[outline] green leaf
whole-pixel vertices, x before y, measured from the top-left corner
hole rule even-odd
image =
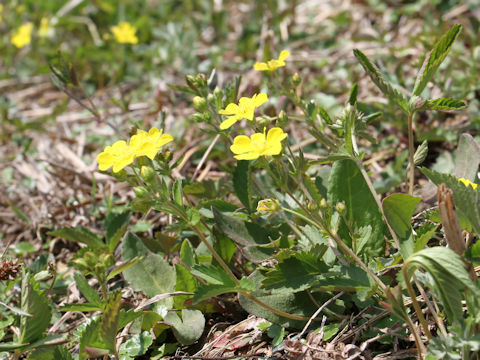
[[[198,263],[198,260],[194,249],[192,245],[188,239],[185,239],[182,243],[180,250],[180,257],[183,263],[190,268],[194,265]]]
[[[193,309],[182,309],[181,314],[182,316],[181,320],[178,316],[176,312],[169,312],[165,317],[165,322],[169,323],[172,327],[173,332],[177,340],[183,345],[191,345],[200,338],[203,332],[205,325],[205,319],[201,311]]]
[[[398,237],[400,242],[401,252],[404,259],[408,258],[413,252],[414,243],[413,239],[411,223],[411,219],[416,208],[421,199],[420,197],[415,197],[405,194],[392,194],[383,200],[383,209],[388,222]]]
[[[245,207],[249,213],[252,212],[251,201],[252,196],[251,193],[251,175],[249,165],[250,161],[245,160],[237,161],[237,164],[233,174],[233,185],[235,193],[240,201]]]
[[[79,353],[80,359],[88,359],[101,356],[108,355],[109,351],[100,334],[100,326],[101,318],[97,318],[96,320],[90,322],[82,333],[80,338],[79,349]]]
[[[82,226],[78,226],[76,227],[64,227],[48,233],[48,235],[62,238],[70,241],[82,243],[92,248],[101,248],[105,246],[105,245],[99,236],[95,234],[86,228]]]
[[[254,223],[244,221],[236,217],[226,215],[218,211],[213,206],[212,209],[215,219],[215,223],[219,230],[229,237],[238,244],[245,246],[270,244],[269,237],[271,234],[263,227]]]
[[[441,98],[437,99],[431,100],[425,102],[415,109],[415,111],[435,110],[436,111],[447,111],[458,110],[462,109],[466,107],[466,105],[463,101],[449,98]]]
[[[382,216],[375,200],[367,184],[355,162],[351,160],[341,160],[334,163],[328,183],[328,193],[327,198],[329,203],[334,206],[339,202],[344,202],[346,206],[346,211],[345,216],[350,226],[355,231],[366,226],[371,226],[372,230],[371,236],[359,252],[362,257],[369,260],[383,253],[385,243],[384,238],[385,225],[382,219]],[[347,243],[352,244],[350,232],[342,218],[340,225],[339,234]]]
[[[142,332],[130,337],[126,342],[122,343],[119,350],[119,355],[121,359],[123,355],[124,356],[128,356],[133,358],[139,356],[144,355],[147,351],[150,346],[153,342],[153,336],[147,331]]]
[[[120,213],[109,213],[106,219],[105,218],[104,226],[106,230],[106,242],[108,247],[111,252],[113,252],[124,235],[126,231],[129,224],[131,212],[127,211]]]
[[[465,133],[460,136],[458,146],[455,153],[455,164],[454,175],[458,178],[464,178],[473,182],[476,180],[478,167],[480,163],[480,147],[475,139],[468,133]]]
[[[176,288],[175,286],[176,291],[183,291],[188,292],[195,293],[198,287],[198,283],[196,279],[186,268],[179,264],[175,264],[176,280]],[[192,295],[181,295],[179,296],[175,296],[173,305],[175,309],[180,309],[185,308],[184,303],[189,300],[192,299]]]
[[[193,298],[193,304],[197,304],[202,301],[227,293],[238,292],[239,288],[235,285],[208,284],[206,285],[199,285],[199,286]]]
[[[352,87],[350,91],[348,103],[352,106],[357,102],[358,90],[358,84],[355,83]]]
[[[183,207],[183,203],[182,184],[182,180],[180,179],[178,179],[174,182],[172,190],[173,192],[173,198],[175,202],[178,206]]]
[[[202,279],[211,284],[220,285],[226,285],[231,287],[235,287],[235,283],[231,277],[221,268],[216,266],[210,265],[199,264],[192,267],[191,272],[193,275],[198,277]]]
[[[100,305],[87,303],[82,303],[80,304],[67,304],[59,308],[59,311],[63,312],[72,311],[88,312],[97,311],[101,311],[103,308],[103,304]]]
[[[21,316],[20,321],[20,328],[19,343],[23,344],[30,343],[37,340],[42,336],[45,329],[49,326],[52,314],[47,298],[34,289],[33,281],[31,279],[30,275],[25,275],[22,281],[21,294],[21,310],[26,313],[33,315],[34,316]]]
[[[114,353],[116,344],[115,345],[118,326],[119,316],[121,304],[122,296],[120,291],[119,291],[109,296],[108,302],[105,307],[105,309],[101,316],[100,321],[99,333],[102,339],[105,346],[110,352],[110,353]]]
[[[73,357],[65,346],[56,346],[54,347],[48,347],[38,348],[31,352],[28,357],[28,360],[73,360]]]
[[[353,50],[355,56],[358,60],[362,66],[369,75],[373,81],[382,92],[386,96],[392,101],[398,105],[401,109],[408,113],[408,105],[406,97],[396,89],[394,87],[384,76],[375,65],[373,65],[363,53],[357,49]]]
[[[432,181],[437,185],[445,183],[447,187],[451,189],[453,193],[453,199],[456,209],[459,213],[459,217],[463,216],[468,220],[477,234],[480,234],[480,192],[475,190],[470,186],[466,186],[458,180],[455,176],[448,174],[444,174],[424,168],[419,169]]]
[[[147,296],[152,297],[159,294],[172,292],[175,290],[176,278],[174,269],[169,264],[162,256],[151,253],[134,234],[129,232],[122,242],[122,260],[126,261],[138,256],[145,256],[142,260],[123,272],[124,277],[133,289],[137,291],[143,291]],[[170,298],[163,300],[163,304],[169,308],[174,301]]]
[[[469,289],[477,298],[480,297],[480,290],[471,280],[463,262],[459,256],[450,249],[442,247],[434,247],[421,250],[415,253],[406,260],[404,266],[407,266],[408,276],[411,277],[416,267],[420,267],[430,274],[434,281],[435,286],[434,288],[435,292],[439,297],[449,321],[453,322],[463,322],[463,317],[462,294],[465,288]]]
[[[0,301],[0,306],[3,306],[11,311],[16,314],[19,315],[30,317],[33,317],[33,315],[23,311],[22,310],[18,308],[7,304]]]
[[[74,273],[74,279],[77,287],[85,298],[92,304],[97,306],[101,306],[102,304],[101,300],[99,296],[95,290],[88,284],[88,282],[85,277],[81,274],[77,272],[78,273]]]
[[[219,231],[217,227],[213,227],[213,231],[215,238],[214,248],[225,262],[225,263],[229,264],[233,256],[237,249],[237,245],[229,238],[221,232]]]
[[[107,281],[113,278],[117,275],[128,269],[136,264],[143,259],[141,258],[143,257],[137,257],[124,261],[120,264],[116,266],[109,272],[107,277]]]
[[[427,55],[420,71],[417,76],[412,94],[418,96],[422,93],[428,83],[432,78],[439,66],[443,62],[460,32],[463,26],[456,24],[437,42],[433,48]]]

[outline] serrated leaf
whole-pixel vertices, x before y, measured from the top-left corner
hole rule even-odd
[[[458,180],[455,176],[448,174],[444,174],[425,168],[420,168],[421,171],[433,182],[438,186],[442,183],[445,183],[447,187],[451,189],[453,193],[453,199],[456,209],[460,212],[459,216],[464,216],[470,223],[477,234],[480,234],[480,193],[472,188],[471,186],[466,186]]]
[[[334,206],[339,202],[345,202],[346,210],[345,216],[350,226],[354,230],[368,226],[372,227],[371,237],[358,254],[368,260],[374,258],[382,253],[385,245],[384,238],[385,225],[383,221],[382,216],[375,200],[359,169],[353,160],[341,160],[334,163],[330,176],[328,184],[328,193],[327,198],[330,205]],[[342,218],[339,229],[339,234],[343,240],[351,244],[352,242],[349,229]]]
[[[129,224],[130,218],[131,213],[128,211],[120,213],[110,213],[105,220],[104,225],[106,229],[106,242],[108,247],[111,252],[113,252],[124,235],[126,231]]]
[[[459,24],[455,24],[435,45],[431,51],[427,55],[420,71],[417,76],[412,94],[418,96],[422,93],[428,83],[432,78],[436,71],[447,55],[463,27]]]
[[[101,248],[105,246],[105,245],[99,236],[95,234],[86,228],[82,226],[78,226],[76,227],[67,227],[58,229],[48,233],[48,235],[53,236],[59,237],[70,241],[82,243],[92,248]]]
[[[21,310],[34,316],[21,316],[20,321],[20,328],[19,343],[24,344],[33,342],[37,340],[42,336],[45,329],[49,326],[52,314],[47,298],[34,289],[30,275],[25,275],[22,281],[21,296]]]
[[[183,345],[191,345],[200,338],[203,332],[205,325],[205,319],[201,311],[193,309],[183,309],[181,312],[182,317],[181,320],[175,312],[170,312],[165,316],[165,321],[172,326],[173,333],[178,341]]]
[[[406,97],[396,89],[394,87],[384,76],[376,66],[370,62],[368,58],[358,49],[353,50],[355,56],[358,60],[362,66],[369,75],[373,81],[382,92],[385,95],[407,113],[408,111],[408,103]]]
[[[436,111],[447,111],[458,110],[462,109],[466,107],[466,105],[463,101],[455,99],[447,98],[440,98],[438,99],[430,100],[425,102],[415,109],[415,111],[435,110]]]
[[[421,198],[405,194],[392,194],[383,200],[383,209],[388,222],[398,237],[400,242],[400,250],[404,259],[408,258],[414,251],[414,246],[413,231],[411,225],[411,221],[415,208],[421,200]]]
[[[245,160],[237,161],[237,164],[233,174],[233,185],[235,193],[240,201],[245,207],[249,213],[252,211],[251,202],[251,175],[249,165],[250,161]]]
[[[458,146],[455,153],[455,164],[454,175],[458,178],[464,178],[471,181],[475,181],[477,174],[478,167],[480,163],[480,147],[475,139],[468,133],[465,133],[460,136]]]
[[[198,277],[202,279],[211,284],[218,285],[224,285],[232,287],[236,285],[232,278],[221,268],[216,266],[210,265],[199,264],[192,267],[191,272],[193,275]]]
[[[442,247],[434,247],[421,250],[415,253],[406,260],[404,266],[407,266],[408,274],[410,278],[417,266],[422,268],[430,274],[434,281],[435,285],[434,291],[439,296],[445,312],[450,322],[463,322],[463,318],[462,293],[465,288],[469,289],[477,298],[480,297],[480,291],[471,280],[463,262],[459,256],[450,249]]]
[[[77,287],[85,298],[92,304],[97,306],[101,306],[102,303],[100,298],[96,291],[88,284],[88,282],[85,277],[81,274],[77,272],[75,273],[74,274],[74,279]]]
[[[112,353],[114,353],[116,344],[115,344],[118,326],[119,316],[121,304],[121,299],[122,297],[121,292],[118,291],[110,296],[103,312],[100,319],[100,324],[99,333],[102,338],[103,342],[108,350]]]
[[[126,261],[138,256],[145,256],[142,260],[137,263],[123,272],[124,277],[133,289],[137,291],[143,291],[147,296],[151,297],[160,294],[173,292],[175,290],[176,278],[174,269],[162,256],[152,253],[145,247],[137,236],[129,232],[122,242],[122,260]],[[169,308],[174,301],[170,298],[163,300],[163,304]]]

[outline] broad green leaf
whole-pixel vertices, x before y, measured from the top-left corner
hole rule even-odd
[[[22,281],[21,294],[21,310],[26,313],[33,315],[34,316],[20,316],[20,328],[19,343],[23,344],[30,343],[37,340],[42,336],[45,329],[49,326],[52,314],[47,298],[42,294],[35,290],[33,284],[29,275],[25,275]]]
[[[217,211],[213,206],[212,210],[215,218],[215,223],[219,230],[229,237],[238,244],[245,246],[270,244],[269,238],[272,234],[270,233],[263,227],[254,223],[244,221],[239,218],[227,215]]]
[[[403,110],[407,113],[408,111],[408,105],[406,97],[400,92],[389,82],[375,65],[371,63],[367,57],[358,49],[353,50],[355,56],[358,60],[362,66],[369,75],[373,81],[382,92],[386,96],[395,103]]]
[[[358,254],[368,260],[374,258],[383,252],[385,243],[384,238],[385,225],[382,219],[382,216],[376,202],[357,165],[351,160],[342,160],[334,163],[330,176],[328,184],[328,193],[327,198],[329,203],[334,206],[339,202],[344,202],[346,206],[346,211],[345,216],[351,228],[355,231],[366,226],[371,226],[372,230],[371,237]],[[342,219],[340,225],[339,234],[344,241],[351,245],[352,243],[348,228]]]
[[[75,227],[67,227],[58,229],[48,233],[48,235],[53,236],[59,237],[70,241],[83,243],[92,248],[101,248],[105,246],[105,245],[99,236],[93,233],[85,227],[81,226]]]
[[[109,249],[112,253],[114,251],[121,239],[125,233],[129,224],[130,218],[130,211],[119,213],[109,213],[106,219],[105,218],[104,226],[106,230],[106,242]]]
[[[406,260],[404,266],[407,266],[408,276],[411,277],[416,267],[420,267],[430,274],[433,279],[436,287],[433,289],[440,299],[448,319],[453,323],[463,321],[463,316],[462,293],[466,288],[480,298],[480,290],[471,280],[463,262],[459,256],[450,249],[442,247],[434,247],[421,250],[415,253]]]
[[[89,323],[81,334],[79,346],[79,353],[80,359],[87,359],[104,356],[109,354],[108,346],[104,343],[100,333],[100,323],[101,319],[97,318]]]
[[[108,274],[107,279],[107,281],[113,278],[117,275],[121,273],[131,267],[143,259],[140,257],[136,257],[125,261],[124,261],[120,264],[115,266]]]
[[[415,108],[415,111],[435,110],[436,111],[447,111],[458,110],[462,109],[466,107],[466,105],[463,101],[449,98],[440,98],[438,99],[430,100],[423,103],[419,103],[419,107]]]
[[[124,239],[122,245],[122,260],[126,261],[137,256],[145,256],[142,260],[137,263],[123,272],[124,277],[133,289],[137,291],[143,291],[147,296],[152,297],[159,294],[172,292],[175,290],[176,278],[174,269],[162,256],[151,253],[142,243],[138,237],[132,233],[128,233]],[[165,306],[170,307],[174,301],[170,298],[162,300]]]
[[[175,264],[176,280],[176,288],[175,286],[176,291],[182,291],[195,293],[198,287],[198,283],[196,279],[186,268],[179,264]],[[192,295],[182,295],[174,297],[174,308],[179,309],[185,308],[184,303],[188,300],[192,299]]]
[[[180,257],[182,261],[186,266],[190,268],[194,265],[198,263],[198,260],[194,249],[192,245],[188,239],[185,239],[182,243],[180,250]]]
[[[191,272],[193,275],[198,277],[202,279],[211,284],[218,285],[225,285],[235,287],[235,283],[231,277],[221,268],[216,266],[210,265],[199,264],[192,267]]]
[[[235,170],[233,174],[233,185],[235,193],[240,201],[245,207],[249,213],[252,212],[251,201],[252,196],[251,193],[251,177],[249,165],[250,161],[245,160],[236,161],[237,163]]]
[[[123,309],[121,309],[119,314],[118,329],[119,330],[120,330],[126,326],[126,325],[144,314],[144,311],[140,310],[136,311],[132,309],[126,311]]]
[[[100,298],[96,291],[88,284],[88,282],[85,277],[81,274],[77,272],[75,273],[74,274],[74,279],[77,287],[85,298],[92,304],[98,306],[100,306],[102,303]]]
[[[479,164],[480,164],[480,147],[476,140],[468,133],[465,133],[460,136],[458,146],[455,153],[455,164],[454,175],[458,178],[464,178],[473,182],[476,178]]]
[[[99,333],[106,347],[111,353],[115,353],[116,340],[121,302],[122,295],[120,291],[110,295],[107,303],[105,307],[104,311],[101,316],[100,321]]]
[[[417,76],[412,95],[418,96],[422,93],[428,83],[432,78],[439,66],[443,62],[463,27],[459,24],[455,24],[434,46],[432,50],[427,55],[420,71]]]
[[[424,168],[419,169],[432,181],[437,185],[445,183],[447,187],[451,189],[453,193],[453,198],[456,209],[459,213],[460,216],[464,216],[470,223],[477,234],[480,234],[480,192],[474,189],[470,186],[466,186],[458,180],[455,176],[448,174],[444,174]]]
[[[153,342],[153,336],[147,330],[130,337],[126,342],[122,343],[120,347],[119,352],[120,360],[123,356],[127,356],[133,358],[140,356],[145,354],[150,346]]]
[[[220,231],[214,226],[213,231],[215,238],[214,248],[225,262],[225,263],[229,264],[233,256],[237,249],[237,245],[227,236]]]
[[[201,311],[193,309],[182,309],[181,314],[182,318],[180,319],[176,312],[170,311],[165,318],[165,322],[166,322],[172,326],[173,332],[177,340],[183,345],[191,345],[200,338],[203,332],[205,325],[205,319]]]
[[[414,241],[412,233],[411,220],[416,207],[422,198],[400,193],[398,194],[392,194],[383,200],[383,209],[388,222],[398,237],[399,238],[402,255],[404,259],[408,258],[413,252]]]

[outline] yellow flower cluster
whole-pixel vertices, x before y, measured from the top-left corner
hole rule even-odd
[[[470,186],[474,189],[476,189],[478,185],[479,184],[474,183],[467,179],[463,178],[459,178],[459,182],[463,183],[466,187]]]
[[[219,114],[226,115],[232,115],[220,124],[220,129],[223,130],[227,129],[240,120],[244,118],[251,121],[253,120],[254,116],[255,109],[263,104],[268,101],[268,97],[264,92],[259,94],[255,94],[252,98],[244,97],[240,98],[238,105],[233,103],[228,104],[226,108],[219,111]]]
[[[113,166],[113,172],[117,173],[124,168],[132,163],[137,157],[146,156],[152,161],[163,145],[173,141],[173,137],[168,134],[162,134],[163,131],[156,128],[152,128],[148,132],[141,130],[131,137],[128,145],[126,141],[122,140],[116,142],[111,146],[107,146],[102,153],[97,156],[97,161],[100,170],[104,171]]]
[[[254,160],[261,156],[272,155],[279,155],[282,149],[281,141],[285,139],[287,135],[281,128],[273,127],[265,136],[265,128],[263,133],[256,133],[250,136],[240,135],[235,137],[233,145],[230,148],[233,153],[237,155],[233,156],[238,160]]]
[[[273,59],[266,62],[258,62],[254,65],[254,69],[258,71],[273,71],[280,67],[286,66],[285,61],[290,55],[290,52],[287,50],[283,50],[280,54],[278,59]]]
[[[31,40],[31,35],[33,28],[33,23],[29,22],[27,22],[19,27],[17,31],[11,38],[11,43],[18,48],[22,48],[27,45],[30,44]]]
[[[117,25],[111,27],[112,34],[114,35],[115,39],[118,43],[123,43],[136,44],[138,43],[138,39],[136,35],[136,33],[137,29],[129,23],[127,22],[121,22]]]

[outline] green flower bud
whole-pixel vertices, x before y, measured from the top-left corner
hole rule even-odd
[[[96,256],[93,252],[89,251],[87,251],[83,256],[83,260],[84,258],[88,267],[92,267],[96,265],[94,264],[97,264],[98,260]]]
[[[274,199],[263,199],[265,200],[260,200],[257,205],[257,211],[265,211],[269,213],[273,213],[279,210],[280,206],[278,202]]]
[[[335,207],[337,212],[341,214],[341,215],[345,214],[346,210],[346,206],[344,202],[338,202]]]
[[[207,102],[205,98],[204,97],[196,96],[193,99],[193,103],[196,110],[201,111],[205,111],[207,108]]]
[[[154,169],[152,167],[148,166],[142,166],[140,172],[141,177],[148,183],[149,182],[153,179],[154,179],[156,174]]]
[[[320,202],[319,207],[321,210],[325,210],[329,208],[329,206],[327,202],[323,197],[322,200]]]
[[[136,186],[138,187],[134,187],[133,189],[136,196],[136,197],[140,198],[147,197],[149,193],[149,192],[146,188],[141,186]]]
[[[100,262],[105,265],[106,268],[113,266],[115,263],[115,259],[113,255],[108,253],[105,253],[100,255]]]
[[[292,77],[291,79],[292,83],[294,86],[298,86],[301,82],[301,78],[298,73],[295,73]]]
[[[283,127],[287,125],[288,121],[288,116],[285,111],[281,110],[279,114],[278,115],[278,125],[283,128]]]
[[[318,204],[315,203],[310,201],[307,205],[307,209],[311,211],[315,211],[319,209]]]

